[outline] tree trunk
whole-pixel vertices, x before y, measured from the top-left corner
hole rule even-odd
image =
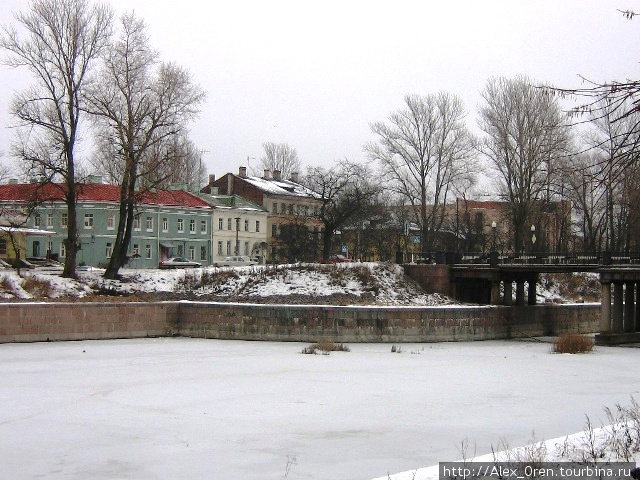
[[[66,253],[65,263],[62,276],[68,278],[74,278],[76,275],[76,261],[77,253],[80,248],[78,240],[77,221],[77,195],[73,169],[72,168],[67,181],[67,192],[66,196],[67,212],[67,237],[64,241]]]

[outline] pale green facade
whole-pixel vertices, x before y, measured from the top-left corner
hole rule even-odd
[[[212,264],[212,249],[211,208],[183,207],[142,204],[138,206],[132,237],[129,247],[130,260],[127,266],[131,268],[157,268],[161,261],[172,256],[182,256],[205,265]],[[77,212],[78,233],[81,246],[77,256],[77,264],[103,267],[108,264],[116,236],[118,224],[118,205],[112,202],[80,201],[78,205]],[[28,237],[26,248],[26,256],[44,257],[48,255],[63,262],[66,256],[63,241],[66,237],[67,208],[63,202],[46,202],[39,206],[36,213],[29,218],[29,226],[55,232],[51,237]]]

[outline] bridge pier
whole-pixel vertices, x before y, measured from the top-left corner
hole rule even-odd
[[[504,287],[504,300],[503,302],[505,306],[511,306],[513,303],[513,298],[512,289],[513,285],[512,281],[508,280],[510,281],[505,280],[503,283]]]
[[[601,301],[601,309],[600,332],[596,337],[597,343],[606,345],[633,342],[640,342],[640,269],[626,267],[628,268],[610,268],[600,270],[600,279],[602,296]]]
[[[537,301],[537,292],[536,288],[537,282],[537,276],[533,278],[529,278],[528,283],[528,305],[533,306],[531,305],[536,305]]]
[[[635,331],[636,331],[640,332],[640,282],[636,281],[635,284],[636,288],[635,321]]]
[[[623,328],[624,332],[630,333],[635,331],[635,320],[634,316],[635,310],[635,282],[627,282],[624,286],[625,290],[624,311]]]
[[[601,309],[600,332],[602,333],[611,331],[611,283],[601,283]]]
[[[524,288],[525,282],[522,280],[517,280],[516,283],[516,304],[520,306],[524,305]]]

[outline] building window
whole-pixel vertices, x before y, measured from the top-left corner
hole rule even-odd
[[[194,246],[190,246],[189,249],[189,259],[192,261],[196,260],[195,259],[195,248]]]
[[[223,230],[223,220],[224,219],[220,218],[218,220],[218,228],[219,230]]]
[[[249,231],[249,220],[245,220],[244,223],[244,231]]]
[[[0,239],[0,255],[5,256],[7,255],[7,240],[3,238],[4,239]]]
[[[109,258],[112,256],[113,250],[112,243],[108,242],[106,244],[106,249],[105,253],[107,258]]]
[[[61,258],[65,258],[66,256],[66,247],[64,241],[62,241],[60,245],[60,256]]]
[[[168,218],[164,217],[162,220],[162,228],[163,232],[167,232],[168,230]]]
[[[38,241],[34,241],[32,245],[32,256],[36,257],[40,257],[40,242]]]
[[[277,224],[273,224],[272,227],[272,231],[271,233],[272,237],[277,237],[278,228]]]
[[[39,228],[41,225],[41,218],[40,214],[36,214],[34,217],[34,226],[35,228]]]
[[[249,243],[247,240],[244,244],[244,255],[249,255]]]
[[[191,234],[195,234],[196,232],[196,221],[193,219],[191,219],[189,223],[189,230]]]
[[[68,225],[68,212],[67,214],[66,212],[61,214],[61,226],[63,227],[67,227]]]
[[[133,226],[134,230],[140,230],[141,226],[141,224],[140,215],[135,215],[133,221]]]
[[[232,219],[230,218],[228,218],[227,223],[227,230],[232,230]]]
[[[218,241],[218,254],[220,257],[223,253],[223,243],[222,241]]]
[[[133,244],[132,253],[135,256],[140,256],[140,251],[139,244]]]
[[[84,228],[87,229],[92,229],[93,227],[93,214],[85,214],[84,217]]]
[[[53,228],[53,223],[54,215],[51,213],[50,212],[47,216],[47,228]]]
[[[205,261],[207,258],[207,250],[206,246],[201,246],[200,249],[200,259],[201,261]]]
[[[201,220],[201,225],[200,232],[204,234],[207,233],[207,224],[206,220]]]
[[[231,255],[231,241],[227,241],[226,243],[227,243],[226,249],[227,255]]]
[[[53,250],[53,245],[52,240],[48,240],[47,245],[47,256],[50,256]]]
[[[288,209],[288,213],[289,215],[293,215],[294,207],[294,205],[293,204],[289,204]]]
[[[145,249],[146,257],[147,259],[151,259],[152,257],[152,249],[150,244],[146,244]]]
[[[147,216],[146,219],[146,230],[149,231],[153,231],[153,217]]]
[[[180,257],[184,256],[184,249],[183,245],[178,245],[177,250],[177,256],[181,256]]]
[[[279,203],[275,202],[273,204],[273,213],[276,214],[278,213],[278,204]]]
[[[112,230],[114,229],[115,225],[115,215],[111,213],[112,214],[108,214],[107,219],[107,229]]]
[[[182,233],[184,230],[184,220],[181,218],[180,217],[177,221],[177,228],[179,233]]]
[[[255,228],[256,233],[259,233],[260,231],[260,221],[256,221],[255,226],[256,224],[256,230]]]

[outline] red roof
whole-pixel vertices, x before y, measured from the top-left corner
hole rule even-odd
[[[63,184],[47,184],[43,185],[31,184],[9,184],[0,186],[0,201],[17,201],[28,202],[37,200],[41,202],[50,201],[64,201],[64,193],[66,189]],[[164,190],[150,191],[146,190],[140,192],[139,204],[201,208],[208,208],[209,204],[191,193],[181,190]],[[120,203],[120,187],[116,185],[100,184],[77,184],[78,202],[101,202]]]

